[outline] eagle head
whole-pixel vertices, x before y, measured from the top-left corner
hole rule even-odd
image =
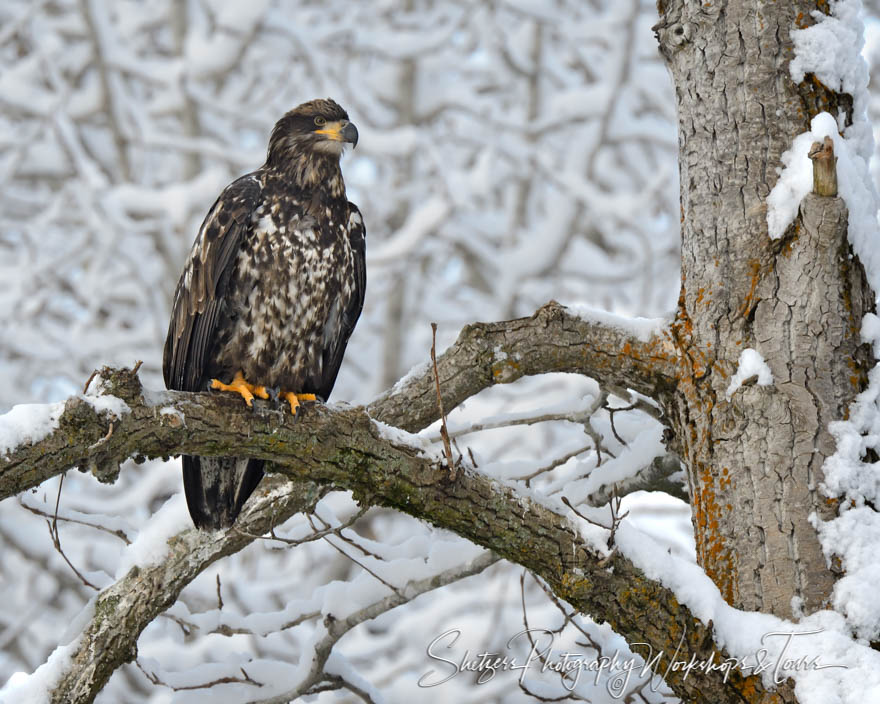
[[[302,104],[287,113],[276,123],[270,138],[267,163],[280,165],[287,161],[293,161],[323,156],[339,159],[347,143],[356,146],[358,139],[358,131],[354,124],[349,121],[346,111],[330,98],[313,100]]]

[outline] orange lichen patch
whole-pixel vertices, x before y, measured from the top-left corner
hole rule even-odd
[[[726,379],[729,375],[724,366],[723,362],[717,359],[712,365],[713,372],[719,375],[721,379]]]
[[[731,506],[726,504],[723,510],[718,501],[715,479],[709,466],[701,463],[696,473],[699,481],[692,508],[697,550],[698,562],[717,586],[728,603],[733,603],[735,587],[735,564],[733,556],[727,546],[720,529]]]
[[[515,360],[508,358],[493,363],[491,367],[491,372],[495,383],[507,383],[515,380],[521,377],[520,366]]]
[[[624,366],[632,366],[634,362],[643,365],[661,364],[676,366],[679,360],[679,354],[672,335],[664,330],[661,334],[653,336],[647,341],[641,344],[634,344],[628,340],[624,343],[617,354],[613,357],[609,357],[609,365]]]
[[[781,256],[788,258],[793,252],[795,243],[797,242],[800,234],[801,224],[799,219],[796,219],[794,223],[790,226],[786,232],[786,238],[780,252]]]
[[[785,701],[779,693],[766,691],[761,684],[760,688],[761,675],[750,675],[749,677],[737,679],[731,677],[730,681],[731,685],[736,688],[743,697],[744,701],[756,704],[781,704]]]
[[[853,101],[852,95],[845,93],[838,93],[827,86],[813,73],[807,72],[797,87],[805,113],[803,117],[806,128],[811,118],[824,111],[836,114],[840,111],[846,111],[847,115],[852,115]]]
[[[751,281],[749,291],[739,312],[740,316],[747,316],[752,307],[754,295],[760,278],[760,260],[756,259],[750,259],[748,263],[751,271]]]

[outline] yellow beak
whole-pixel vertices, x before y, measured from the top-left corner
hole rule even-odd
[[[315,130],[314,132],[325,136],[332,141],[349,142],[356,146],[358,139],[358,131],[354,124],[346,120],[339,120],[341,121],[328,122],[320,129]]]

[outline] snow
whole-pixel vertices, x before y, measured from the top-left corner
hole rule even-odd
[[[164,504],[152,517],[148,523],[138,534],[136,538],[122,553],[116,572],[116,580],[122,579],[134,566],[143,567],[159,564],[168,554],[167,540],[192,526],[187,510],[183,493],[177,493],[167,500]]]
[[[50,702],[52,690],[70,666],[72,656],[76,651],[80,638],[75,640],[65,645],[59,645],[49,656],[45,663],[41,665],[30,675],[26,677],[13,677],[0,691],[0,701],[7,702]]]
[[[870,175],[868,162],[873,151],[873,137],[867,117],[868,70],[861,53],[864,43],[864,28],[861,16],[862,6],[860,0],[838,0],[830,3],[831,16],[815,10],[812,14],[817,23],[809,27],[791,32],[796,54],[790,64],[790,72],[794,82],[801,82],[807,72],[811,72],[833,90],[846,92],[854,96],[852,123],[841,136],[839,132],[844,116],[822,113],[813,118],[810,131],[795,138],[791,148],[782,155],[783,169],[777,182],[767,199],[768,207],[767,219],[770,238],[779,238],[794,220],[801,200],[812,189],[812,165],[807,156],[811,144],[828,136],[832,138],[836,157],[839,192],[849,211],[849,240],[866,269],[869,281],[875,292],[880,291],[880,240],[878,234],[876,187]]]
[[[833,605],[836,610],[845,615],[847,623],[855,631],[855,635],[866,640],[875,640],[880,630],[880,591],[875,586],[880,583],[880,565],[876,558],[878,540],[880,536],[880,515],[872,508],[861,506],[844,511],[837,519],[827,522],[817,522],[820,540],[827,554],[839,555],[845,574],[834,584]]]
[[[425,436],[414,434],[372,418],[373,425],[377,430],[380,437],[396,445],[401,445],[416,449],[421,457],[435,461],[446,461],[443,448],[432,442]]]
[[[18,404],[0,418],[0,456],[5,456],[11,451],[25,444],[31,444],[41,441],[58,427],[58,421],[64,411],[65,403],[59,402],[52,404]]]
[[[116,417],[118,419],[132,411],[123,399],[107,394],[100,395],[83,395],[79,397],[88,403],[98,414],[106,413]]]
[[[436,196],[429,199],[412,212],[401,228],[379,246],[368,249],[367,256],[367,266],[374,266],[394,264],[398,265],[427,237],[443,223],[450,211],[450,205],[444,198]]]
[[[773,377],[770,369],[759,352],[751,348],[744,348],[740,355],[737,371],[731,378],[730,383],[726,391],[726,397],[729,401],[733,395],[742,385],[748,379],[756,377],[758,386],[767,386],[773,384]]]
[[[861,3],[853,0],[836,0],[831,3],[832,11],[831,15],[818,11],[811,13],[816,23],[806,28],[793,31],[791,35],[795,51],[795,55],[789,66],[791,77],[795,83],[802,83],[806,73],[814,73],[824,85],[835,91],[856,95],[865,91],[868,84],[867,66],[860,56],[864,43],[862,22],[860,17]]]
[[[180,183],[173,183],[161,188],[147,188],[128,183],[118,185],[108,190],[103,202],[104,207],[117,213],[135,218],[158,214],[165,214],[173,224],[185,224],[190,214],[203,208],[205,202],[215,198],[228,181],[228,175],[225,170],[217,168],[205,170],[191,180]]]
[[[203,77],[228,71],[239,57],[242,44],[263,16],[269,4],[269,0],[248,0],[248,2],[224,3],[217,17],[217,31],[210,35],[196,32],[189,32],[185,48],[186,56],[185,64],[189,73],[194,77]]]
[[[14,702],[48,702],[53,689],[71,665],[71,658],[77,649],[82,637],[82,632],[94,613],[94,599],[92,599],[69,624],[61,644],[54,649],[45,662],[41,665],[29,676],[13,676],[0,691],[0,702],[12,704]]]
[[[828,522],[815,521],[821,543],[828,559],[838,556],[845,573],[835,584],[832,600],[834,608],[845,616],[847,623],[859,638],[876,641],[880,634],[880,596],[876,588],[880,574],[876,561],[876,547],[880,542],[880,523],[876,510],[865,503],[876,504],[880,494],[880,463],[866,461],[865,456],[869,449],[880,450],[880,365],[869,371],[867,387],[850,406],[848,419],[831,423],[829,430],[835,439],[836,447],[834,454],[827,458],[823,466],[825,478],[822,487],[824,494],[842,499],[840,516]],[[873,345],[876,357],[880,351],[880,321],[875,314],[867,314],[862,321],[862,340]]]
[[[674,93],[650,30],[657,13],[650,3],[619,2],[554,4],[533,0],[454,6],[419,4],[404,12],[393,1],[303,3],[293,15],[278,3],[219,0],[180,4],[127,3],[119,12],[92,1],[104,54],[98,57],[80,3],[0,2],[7,59],[0,81],[5,106],[0,117],[0,247],[1,393],[5,409],[25,398],[52,402],[76,392],[88,369],[142,359],[145,384],[159,389],[169,296],[202,218],[223,185],[260,164],[276,117],[308,97],[333,96],[348,109],[363,138],[342,164],[350,196],[363,210],[370,260],[367,300],[332,397],[354,402],[376,397],[400,371],[416,365],[392,391],[429,370],[430,320],[440,323],[439,346],[469,322],[527,316],[550,298],[647,316],[641,322],[583,306],[584,317],[646,340],[663,328],[652,319],[675,306],[680,262]],[[390,590],[351,561],[356,559],[399,588],[474,548],[428,526],[383,509],[343,533],[377,558],[330,537],[346,556],[321,539],[292,549],[267,539],[220,561],[189,585],[169,614],[199,627],[187,638],[172,618],[157,618],[137,641],[145,665],[171,684],[196,685],[245,670],[265,687],[236,683],[176,692],[146,685],[141,676],[111,678],[98,701],[247,701],[288,690],[305,674],[323,631],[322,615],[385,599]],[[430,691],[418,688],[426,644],[452,625],[474,632],[472,651],[499,648],[523,623],[518,569],[502,562],[484,574],[424,596],[347,635],[335,648],[327,669],[376,686],[391,701],[465,701],[475,698],[472,682],[462,677]],[[0,577],[0,680],[33,669],[51,653],[85,599],[48,539],[43,521],[9,500],[0,505],[5,580]],[[150,517],[169,495],[181,493],[179,461],[156,462],[123,473],[115,485],[99,486],[87,476],[67,473],[59,515],[119,527],[105,515],[125,516],[125,534],[140,537],[121,563],[122,540],[88,527],[61,522],[65,553],[87,575],[161,561],[169,534],[188,525],[181,499]],[[873,382],[846,424],[833,427],[840,454],[827,466],[828,483],[855,503],[842,522],[819,527],[828,550],[838,549],[847,571],[833,602],[846,618],[825,614],[831,627],[867,635],[876,628],[869,551],[875,527],[862,506],[880,491],[877,468],[860,459],[880,435]],[[569,515],[557,497],[578,498],[600,481],[624,477],[660,450],[659,425],[635,412],[615,414],[618,444],[603,411],[590,424],[616,458],[588,449],[522,490],[522,482],[497,482]],[[458,440],[466,458],[471,445],[482,472],[502,480],[527,473],[592,442],[576,423],[542,423],[470,434]],[[796,35],[795,69],[815,72],[830,86],[855,86],[857,122],[844,137],[852,153],[867,160],[861,75],[845,55],[858,51],[853,2],[833,3],[834,17]],[[500,422],[597,396],[595,384],[572,375],[553,375],[486,390],[449,416],[456,429],[489,419]],[[757,617],[728,612],[696,583],[690,595],[718,620],[723,637],[736,645],[736,621],[752,624]],[[560,614],[527,576],[525,596],[530,624],[556,624]],[[336,491],[314,512],[332,526],[358,512],[350,495]],[[478,692],[484,700],[522,701],[515,680],[500,675]],[[12,443],[53,430],[50,407],[12,430]],[[575,617],[606,650],[626,646],[609,628]],[[377,426],[379,433],[438,458],[424,438]],[[278,535],[303,538],[315,529],[301,514],[276,528]],[[880,700],[869,676],[839,682],[839,688]],[[52,506],[57,480],[27,498],[29,505]],[[614,703],[601,686],[576,692],[596,704]],[[120,401],[87,401],[109,416],[126,412]],[[155,412],[170,422],[169,397],[156,393]],[[561,693],[548,678],[533,687],[551,698]],[[224,624],[254,633],[226,636],[210,632]],[[601,550],[608,533],[590,526],[592,544]],[[103,95],[99,58],[109,76],[109,95]],[[644,543],[663,563],[667,547]],[[665,699],[646,687],[641,694],[652,704]],[[532,70],[544,78],[530,97]],[[592,517],[607,521],[608,510],[586,510]],[[664,531],[664,516],[658,513],[651,529]],[[217,577],[221,577],[224,606],[217,604]],[[880,320],[865,319],[867,337]],[[129,168],[120,164],[119,136]],[[866,529],[861,542],[847,536]]]
[[[506,413],[480,415],[478,427],[489,428],[503,427],[533,419],[551,416],[555,417],[564,416],[573,422],[583,422],[587,413],[596,401],[597,393],[590,393],[579,396],[574,395],[559,402],[537,407]],[[448,430],[451,436],[457,436],[468,432],[475,426],[457,420],[448,422]],[[493,351],[493,360],[497,362],[507,359],[507,353],[497,346]],[[439,438],[439,433],[432,433],[431,437],[435,439]]]
[[[589,323],[605,325],[616,329],[625,334],[630,335],[642,342],[649,342],[651,338],[661,334],[666,327],[669,321],[665,318],[625,317],[584,304],[566,304],[566,308],[574,315]]]
[[[159,411],[160,416],[165,416],[176,419],[176,424],[185,426],[186,424],[184,413],[172,406],[164,406]]]
[[[626,452],[605,460],[597,467],[591,470],[585,479],[564,482],[565,495],[576,505],[604,486],[610,486],[615,483],[624,481],[665,451],[663,440],[663,426],[647,416],[641,416],[639,429],[626,435],[632,438]],[[551,485],[551,490],[558,487]]]
[[[673,591],[678,599],[704,624],[713,621],[715,642],[737,660],[737,667],[747,675],[757,670],[768,688],[788,676],[795,680],[795,692],[801,704],[858,704],[880,698],[880,654],[867,645],[853,642],[845,619],[833,611],[819,611],[795,623],[759,612],[744,612],[733,608],[724,601],[714,583],[698,566],[665,550],[650,537],[634,528],[624,520],[617,533],[617,543],[623,553],[651,579],[657,580]]]
[[[880,242],[876,212],[877,194],[869,173],[866,158],[858,150],[861,146],[856,139],[840,137],[836,120],[828,113],[820,113],[811,121],[811,131],[796,137],[791,148],[782,155],[784,168],[767,199],[768,207],[767,219],[769,236],[774,239],[781,237],[795,218],[801,201],[812,189],[812,164],[807,155],[812,144],[828,135],[832,138],[837,164],[839,195],[845,200],[849,213],[849,225],[848,236],[854,250],[864,265],[873,289],[880,292]]]

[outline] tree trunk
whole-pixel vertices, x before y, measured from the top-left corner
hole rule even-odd
[[[824,605],[834,582],[808,516],[832,517],[836,505],[820,493],[823,460],[835,450],[828,423],[845,417],[849,403],[864,386],[872,354],[858,339],[862,315],[872,309],[873,295],[846,239],[846,209],[841,199],[808,195],[794,224],[780,241],[768,238],[766,198],[775,183],[781,155],[819,112],[844,110],[850,124],[852,96],[834,93],[809,74],[800,86],[791,80],[788,65],[794,54],[790,34],[818,7],[816,2],[769,3],[733,0],[708,4],[687,0],[659,1],[658,39],[675,81],[679,121],[682,234],[682,285],[674,332],[682,363],[679,387],[671,406],[677,446],[688,468],[698,559],[731,605],[790,617],[800,603],[809,612]],[[727,389],[744,348],[757,349],[773,373],[771,385],[744,385],[727,398]]]

